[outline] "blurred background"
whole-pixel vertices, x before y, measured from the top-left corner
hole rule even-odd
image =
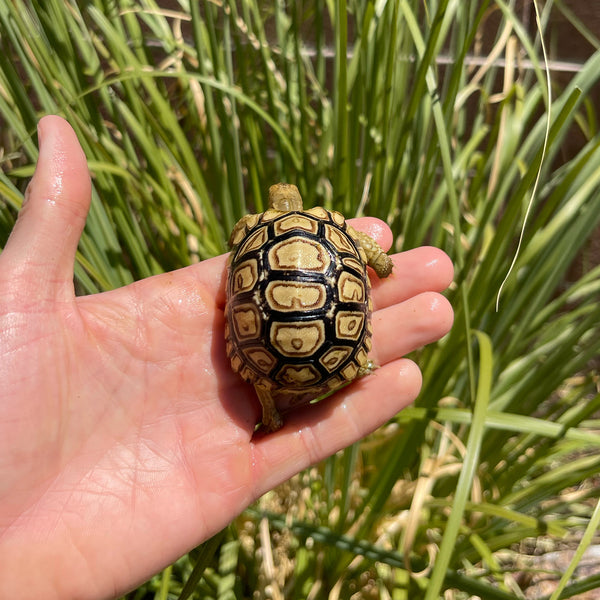
[[[374,215],[388,222],[395,236],[394,252],[429,243],[444,248],[456,264],[456,280],[447,294],[456,312],[455,327],[443,340],[414,354],[425,375],[419,400],[365,440],[302,473],[260,499],[222,532],[127,596],[131,599],[204,598],[437,599],[599,598],[600,342],[600,135],[598,129],[600,61],[600,12],[594,2],[558,0],[512,0],[321,0],[267,3],[256,0],[0,0],[0,248],[9,236],[37,157],[36,123],[43,114],[60,113],[73,125],[86,153],[93,180],[93,204],[77,257],[75,281],[78,294],[96,293],[223,253],[233,224],[245,213],[263,211],[267,187],[278,180],[298,184],[307,205],[324,205],[350,216]]]

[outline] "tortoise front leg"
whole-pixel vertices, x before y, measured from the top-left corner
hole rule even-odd
[[[375,240],[362,231],[358,231],[348,225],[347,228],[348,232],[353,238],[359,242],[366,255],[368,265],[374,269],[379,278],[385,278],[391,274],[393,267],[393,262],[390,256],[385,253]]]

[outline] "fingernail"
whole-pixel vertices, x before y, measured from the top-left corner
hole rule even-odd
[[[38,148],[41,150],[43,136],[42,132],[41,121],[37,123]]]
[[[33,186],[35,181],[36,174],[38,171],[40,159],[43,152],[43,148],[42,150],[44,136],[43,131],[43,127],[40,120],[37,125],[38,151],[38,157],[35,170],[33,175],[26,188],[21,207],[22,208],[26,205],[31,195]]]

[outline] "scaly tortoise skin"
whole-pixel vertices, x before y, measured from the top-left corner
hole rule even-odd
[[[372,238],[348,225],[340,213],[319,207],[303,210],[301,197],[295,185],[277,184],[269,189],[269,209],[262,214],[246,215],[235,226],[230,239],[231,251],[228,266],[225,337],[227,353],[234,371],[254,386],[263,409],[262,423],[268,430],[275,431],[282,426],[281,413],[294,406],[306,403],[370,371],[368,353],[371,348],[371,304],[366,264],[370,265],[380,277],[387,277],[392,271],[392,261]]]

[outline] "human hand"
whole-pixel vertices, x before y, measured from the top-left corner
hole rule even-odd
[[[390,279],[373,282],[373,359],[381,368],[322,402],[287,415],[283,429],[268,436],[252,438],[261,410],[253,389],[232,372],[225,353],[223,334],[225,255],[116,290],[86,297],[74,297],[73,260],[89,207],[90,183],[85,157],[69,124],[55,116],[40,121],[40,156],[27,198],[0,259],[0,587],[6,598],[105,598],[129,590],[216,532],[262,494],[306,467],[367,435],[416,398],[421,384],[419,368],[401,356],[446,334],[452,323],[452,309],[440,293],[452,280],[452,265],[444,253],[432,248],[421,248],[394,256],[395,270]],[[352,225],[371,234],[386,249],[391,245],[391,231],[376,219],[358,219]]]

